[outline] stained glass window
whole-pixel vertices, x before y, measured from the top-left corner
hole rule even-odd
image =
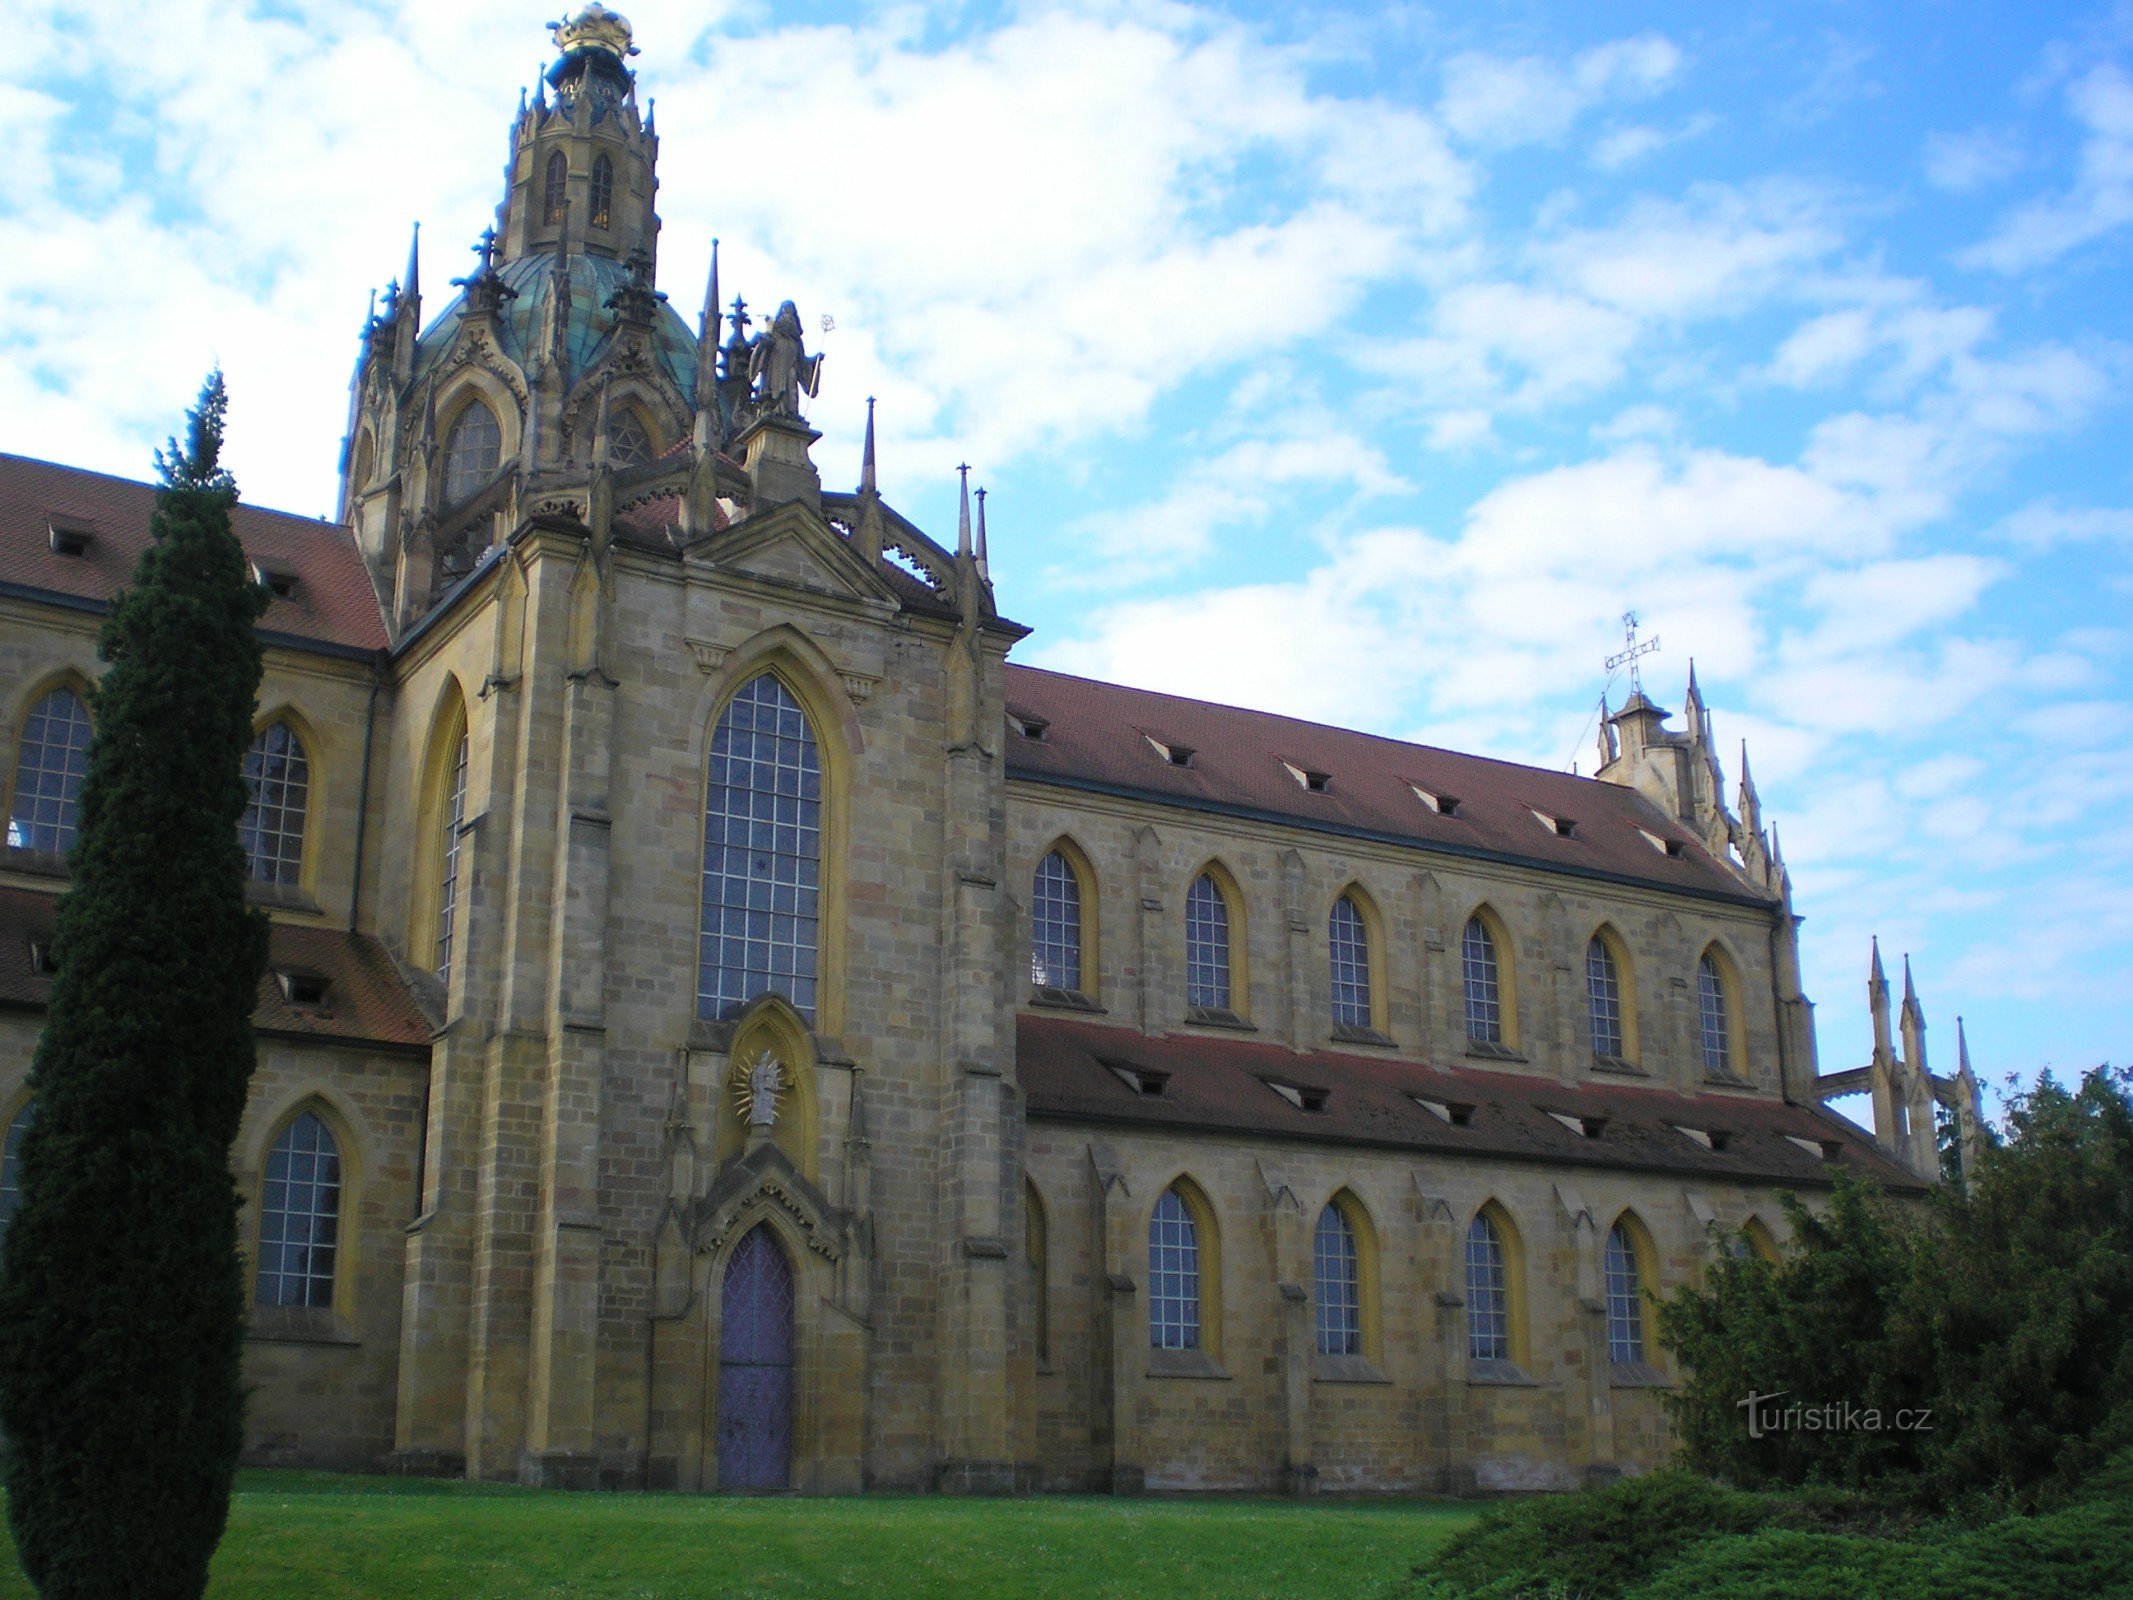
[[[91,729],[87,708],[80,696],[63,687],[44,695],[29,711],[18,746],[13,800],[6,837],[9,847],[67,854],[75,843],[79,795],[85,772]]]
[[[1314,1279],[1318,1351],[1331,1355],[1361,1355],[1362,1345],[1360,1253],[1353,1229],[1337,1204],[1328,1204],[1321,1212],[1314,1237]]]
[[[1620,1058],[1624,1053],[1619,972],[1612,952],[1603,938],[1596,934],[1589,942],[1586,962],[1590,1019],[1594,1053],[1602,1056]]]
[[[1070,991],[1082,990],[1082,913],[1080,883],[1072,867],[1059,850],[1047,853],[1037,868],[1032,885],[1032,927],[1031,981],[1034,987]]]
[[[341,1204],[340,1155],[331,1133],[317,1115],[305,1111],[287,1126],[271,1148],[260,1206],[260,1242],[256,1300],[264,1306],[332,1306]]]
[[[1188,1005],[1204,1009],[1227,1010],[1233,1005],[1229,914],[1226,900],[1211,875],[1202,873],[1191,886],[1186,897],[1186,968]]]
[[[1485,1213],[1479,1213],[1471,1222],[1466,1247],[1466,1291],[1470,1357],[1475,1360],[1509,1361],[1511,1357],[1508,1280],[1505,1248],[1495,1222]]]
[[[1151,1216],[1149,1231],[1149,1312],[1151,1347],[1162,1349],[1198,1349],[1201,1343],[1199,1242],[1196,1223],[1183,1197],[1172,1187],[1159,1198]]]
[[[782,994],[808,1021],[813,1021],[818,974],[822,775],[816,739],[804,711],[778,677],[765,672],[744,686],[724,711],[714,732],[707,792],[699,980],[699,1014],[710,1020],[730,1016],[762,993]]]
[[[1467,921],[1462,938],[1462,957],[1467,1037],[1476,1042],[1499,1043],[1503,1040],[1498,960],[1495,941],[1489,929],[1478,915]]]
[[[239,824],[239,837],[248,858],[251,877],[256,881],[295,887],[301,880],[309,786],[308,760],[301,740],[287,722],[277,721],[258,733],[246,755],[243,769],[250,800]]]
[[[1335,1024],[1363,1029],[1372,1026],[1371,979],[1367,928],[1352,898],[1345,895],[1334,904],[1329,919],[1332,1018]]]

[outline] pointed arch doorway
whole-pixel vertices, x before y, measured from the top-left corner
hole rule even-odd
[[[727,1262],[721,1292],[717,1445],[719,1486],[724,1489],[783,1489],[790,1486],[794,1396],[793,1371],[794,1287],[792,1266],[768,1224],[758,1224],[736,1244]]]

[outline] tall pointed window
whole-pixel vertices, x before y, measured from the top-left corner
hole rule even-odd
[[[443,806],[440,811],[439,874],[435,945],[435,968],[440,981],[449,986],[454,955],[460,860],[465,813],[469,751],[467,734],[463,726],[459,732]]]
[[[1362,1355],[1362,1297],[1360,1251],[1354,1230],[1338,1203],[1328,1203],[1321,1212],[1314,1235],[1314,1282],[1318,1352],[1329,1355]]]
[[[557,151],[549,156],[545,169],[543,216],[545,224],[553,226],[563,222],[567,204],[567,164],[563,152]]]
[[[1051,1355],[1049,1309],[1048,1226],[1042,1200],[1033,1182],[1025,1178],[1025,1234],[1026,1256],[1030,1272],[1033,1308],[1033,1335],[1036,1357],[1040,1363],[1048,1363]]]
[[[1604,1255],[1609,1357],[1612,1362],[1640,1363],[1645,1355],[1642,1316],[1643,1289],[1637,1251],[1624,1223],[1618,1221],[1608,1235]]]
[[[501,463],[501,428],[495,413],[485,402],[475,398],[464,407],[450,429],[446,444],[444,474],[444,502],[448,507],[462,502],[486,485]]]
[[[1707,949],[1699,961],[1698,972],[1702,1057],[1706,1075],[1715,1078],[1733,1077],[1731,1027],[1727,987],[1715,954]]]
[[[20,1203],[20,1171],[21,1149],[34,1116],[34,1102],[24,1106],[11,1121],[5,1132],[4,1147],[0,1147],[0,1238],[4,1238],[7,1227]]]
[[[1203,873],[1191,884],[1186,897],[1186,961],[1187,1005],[1205,1010],[1233,1010],[1230,919],[1227,901],[1211,874]]]
[[[1059,850],[1052,850],[1039,863],[1032,885],[1032,929],[1031,980],[1034,988],[1076,992],[1082,991],[1082,908],[1080,884],[1073,867]]]
[[[592,169],[590,187],[590,225],[597,228],[608,228],[611,222],[614,179],[612,160],[602,153],[595,159]]]
[[[286,721],[278,721],[259,732],[246,755],[243,770],[250,800],[239,824],[239,837],[247,856],[252,880],[292,888],[301,881],[309,791],[308,759],[300,738]]]
[[[331,1132],[314,1112],[304,1112],[291,1121],[271,1147],[260,1203],[260,1231],[256,1299],[263,1306],[330,1307],[333,1303],[341,1201],[341,1158]]]
[[[1619,1060],[1625,1053],[1619,968],[1605,938],[1595,933],[1588,945],[1586,968],[1592,1048],[1596,1056]]]
[[[75,843],[79,796],[85,772],[91,729],[87,708],[79,694],[61,687],[38,699],[26,719],[17,750],[13,801],[7,831],[7,846],[65,855]]]
[[[1462,960],[1467,1038],[1478,1043],[1500,1043],[1504,1040],[1498,956],[1494,935],[1478,914],[1467,921],[1462,938]]]
[[[1149,1225],[1149,1311],[1151,1347],[1159,1349],[1186,1350],[1202,1347],[1200,1242],[1197,1222],[1178,1188],[1166,1189],[1155,1205]]]
[[[1507,1361],[1511,1360],[1510,1283],[1504,1238],[1497,1224],[1487,1212],[1478,1213],[1470,1224],[1465,1259],[1466,1292],[1470,1358],[1477,1361]]]
[[[803,709],[778,677],[764,672],[743,687],[722,713],[713,737],[707,793],[699,978],[699,1014],[713,1020],[732,1015],[761,993],[780,993],[811,1023],[816,1005],[821,857],[822,774],[816,738]]]
[[[1367,1030],[1372,1024],[1372,998],[1368,929],[1351,895],[1344,895],[1334,903],[1329,919],[1329,940],[1331,964],[1331,1011],[1334,1025]]]

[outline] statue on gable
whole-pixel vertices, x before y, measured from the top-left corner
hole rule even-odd
[[[782,302],[769,329],[754,340],[750,350],[749,376],[754,387],[753,396],[759,415],[799,418],[801,394],[812,397],[818,394],[823,356],[806,354],[801,321],[794,302]]]

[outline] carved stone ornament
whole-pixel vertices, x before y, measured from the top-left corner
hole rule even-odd
[[[739,1111],[750,1128],[770,1129],[776,1123],[779,1096],[785,1085],[784,1070],[774,1054],[766,1048],[752,1060],[735,1060],[731,1078]]]
[[[840,672],[841,681],[850,699],[856,704],[864,704],[869,700],[879,680],[878,676],[852,671]]]
[[[732,654],[732,647],[718,645],[695,639],[688,639],[683,642],[691,654],[699,670],[707,674],[717,671]]]

